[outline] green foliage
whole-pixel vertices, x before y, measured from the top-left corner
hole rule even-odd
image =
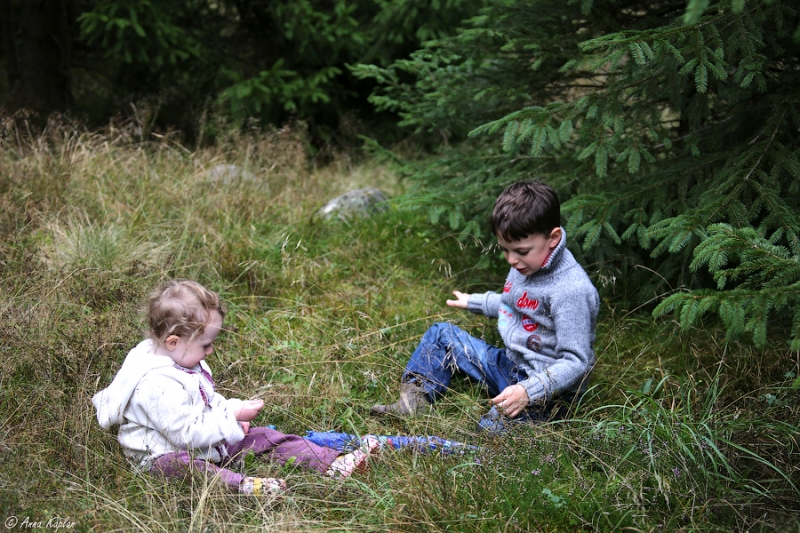
[[[358,4],[347,0],[337,0],[331,4],[309,0],[271,3],[266,7],[249,6],[251,16],[258,20],[269,20],[277,32],[271,40],[283,49],[282,53],[277,50],[270,52],[271,65],[262,58],[256,59],[256,65],[260,65],[261,71],[242,65],[231,65],[220,74],[234,84],[220,91],[219,100],[228,104],[232,115],[240,120],[249,117],[258,117],[276,122],[290,114],[298,114],[302,117],[310,117],[314,109],[330,102],[333,95],[342,90],[340,76],[344,62],[353,60],[367,44],[369,38],[357,17]]]
[[[283,68],[284,61],[279,58],[270,69],[262,71],[255,77],[243,79],[235,72],[228,72],[235,84],[222,91],[219,97],[221,101],[229,103],[232,115],[236,117],[246,117],[259,116],[271,105],[280,105],[286,112],[296,112],[300,108],[306,109],[317,102],[327,103],[331,101],[324,88],[327,83],[342,71],[335,67],[327,67],[306,78],[301,77],[297,72]]]
[[[731,334],[748,333],[762,346],[771,331],[796,348],[800,345],[796,279],[785,255],[738,253],[739,267],[720,270],[729,245],[719,234],[720,223],[767,240],[771,246],[797,258],[800,205],[800,115],[796,88],[800,82],[800,43],[792,35],[799,22],[796,6],[789,1],[715,2],[676,0],[657,4],[647,3],[518,1],[494,3],[457,35],[427,44],[424,49],[388,67],[359,67],[356,73],[382,83],[371,99],[378,109],[395,110],[419,135],[432,132],[470,141],[466,146],[441,150],[438,164],[407,168],[407,174],[447,198],[441,205],[462,215],[461,229],[487,216],[490,206],[478,189],[492,196],[513,180],[536,177],[556,186],[562,196],[567,232],[583,262],[602,279],[627,279],[633,306],[654,300],[666,293],[682,290],[658,308],[658,312],[675,311],[686,326],[708,311],[718,312]],[[495,152],[494,145],[502,146],[505,157]],[[791,329],[783,316],[793,316]]]
[[[401,0],[299,0],[272,2],[249,0],[226,0],[219,2],[204,0],[85,0],[76,5],[80,37],[75,50],[81,80],[103,75],[103,84],[83,83],[77,101],[91,113],[98,113],[97,100],[151,101],[161,108],[160,123],[170,126],[192,127],[198,111],[212,106],[241,124],[252,117],[276,125],[298,117],[310,123],[313,128],[337,128],[343,115],[361,112],[371,87],[350,76],[345,65],[366,61],[386,65],[418,48],[424,40],[450,35],[460,21],[473,15],[486,2]],[[93,67],[81,72],[87,62]],[[372,122],[366,114],[361,120]]]
[[[84,12],[78,16],[81,34],[89,45],[97,44],[104,50],[106,58],[119,58],[126,64],[134,63],[153,64],[157,69],[167,64],[174,64],[199,54],[199,44],[186,29],[180,27],[176,22],[187,15],[186,2],[138,0],[102,0],[97,2],[92,11]]]
[[[717,224],[708,227],[709,235],[695,248],[695,257],[690,267],[694,270],[705,267],[712,273],[717,284],[717,291],[701,290],[690,293],[677,293],[662,301],[654,312],[658,315],[670,312],[678,312],[682,328],[686,329],[698,323],[703,314],[715,312],[722,318],[730,339],[746,333],[751,334],[758,346],[765,346],[769,343],[767,325],[778,317],[791,322],[791,350],[800,350],[800,257],[796,233],[785,240],[795,244],[792,250],[775,242],[784,242],[783,231],[777,230],[767,239],[752,228],[736,229],[726,224]],[[732,289],[724,290],[732,285]]]

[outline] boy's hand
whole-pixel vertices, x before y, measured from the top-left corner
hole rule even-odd
[[[247,435],[249,431],[250,423],[248,422],[240,422],[240,426],[241,426],[245,435]]]
[[[457,291],[452,291],[456,298],[456,300],[447,300],[446,303],[448,306],[466,309],[468,308],[468,301],[471,294],[464,293]]]
[[[501,413],[511,418],[516,417],[529,403],[529,398],[525,389],[522,385],[516,384],[507,387],[497,396],[490,400],[490,404],[496,405],[499,409]]]
[[[254,419],[258,415],[264,404],[263,400],[257,399],[259,400],[247,400],[243,401],[242,406],[234,413],[237,421],[244,422],[248,422]]]

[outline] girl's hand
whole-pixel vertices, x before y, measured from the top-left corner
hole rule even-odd
[[[448,306],[466,309],[468,308],[468,302],[470,294],[457,291],[452,291],[456,298],[456,300],[447,300],[446,303]]]
[[[249,431],[250,423],[248,422],[240,422],[240,426],[241,426],[245,435],[247,435]]]
[[[243,401],[242,406],[234,413],[237,421],[244,422],[248,422],[254,419],[258,415],[264,404],[263,400],[257,399],[259,400],[247,400]]]
[[[525,389],[522,385],[516,384],[507,387],[497,396],[490,400],[490,404],[496,405],[501,413],[511,418],[516,417],[524,408],[528,406],[529,398]]]

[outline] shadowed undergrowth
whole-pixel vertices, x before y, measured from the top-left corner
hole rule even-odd
[[[405,191],[385,167],[345,160],[316,169],[305,153],[302,132],[290,128],[257,136],[231,134],[215,148],[192,153],[169,142],[137,142],[134,124],[97,134],[54,122],[42,137],[30,138],[7,120],[0,136],[0,262],[2,269],[0,312],[0,509],[3,515],[45,522],[54,517],[67,518],[81,531],[373,530],[490,531],[707,531],[800,529],[794,514],[800,503],[798,472],[798,356],[780,347],[765,351],[743,344],[727,344],[713,325],[681,335],[672,324],[625,312],[608,300],[602,312],[596,346],[598,361],[590,392],[568,422],[522,429],[502,440],[476,434],[475,422],[486,408],[485,397],[477,387],[460,381],[430,416],[402,422],[369,418],[369,405],[393,398],[402,368],[425,328],[435,320],[451,320],[495,343],[499,339],[490,321],[446,308],[444,301],[453,289],[488,290],[498,287],[505,273],[475,267],[484,249],[479,243],[462,243],[418,214],[395,206],[372,218],[328,225],[313,215],[329,198],[356,187],[377,186],[396,196]],[[99,429],[89,399],[110,381],[128,349],[142,336],[141,299],[161,278],[191,277],[220,292],[229,308],[225,331],[209,361],[222,394],[265,399],[267,405],[256,423],[276,425],[281,431],[332,430],[360,433],[438,435],[482,446],[482,453],[444,456],[408,451],[382,454],[367,473],[339,484],[303,471],[259,462],[244,467],[255,475],[285,475],[293,489],[286,499],[266,509],[259,501],[225,493],[215,479],[189,479],[173,485],[131,471],[112,435]],[[220,164],[238,164],[254,178],[226,183],[210,179],[209,170]]]

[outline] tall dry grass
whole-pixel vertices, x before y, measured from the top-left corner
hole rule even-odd
[[[404,191],[388,168],[343,157],[321,168],[309,154],[301,127],[289,127],[267,133],[230,131],[212,147],[190,152],[169,138],[148,134],[141,116],[113,124],[104,132],[90,132],[69,121],[52,119],[43,133],[33,134],[19,115],[0,121],[0,332],[0,517],[45,523],[57,516],[81,531],[296,531],[319,530],[354,531],[709,531],[798,529],[798,357],[779,347],[764,353],[746,345],[725,344],[713,326],[681,336],[669,325],[605,305],[598,333],[598,362],[591,392],[569,422],[522,429],[501,440],[477,434],[474,423],[487,407],[481,389],[460,381],[431,415],[404,422],[370,419],[368,406],[393,397],[401,370],[421,333],[435,320],[452,320],[495,343],[498,339],[492,323],[442,306],[451,289],[488,290],[497,287],[504,273],[476,268],[482,247],[459,241],[416,213],[393,206],[387,213],[345,224],[324,224],[314,213],[330,198],[357,186],[378,186],[396,196]],[[286,432],[327,429],[357,433],[440,435],[482,446],[482,454],[445,456],[408,451],[382,454],[367,473],[339,484],[297,469],[259,462],[245,466],[249,474],[286,476],[294,489],[285,500],[268,508],[256,500],[226,493],[214,478],[168,483],[137,473],[124,461],[113,434],[99,429],[89,399],[110,381],[128,349],[141,338],[140,300],[161,278],[191,277],[222,293],[230,310],[218,348],[209,360],[223,395],[264,398],[268,404],[257,423],[274,425]],[[219,165],[235,165],[248,173],[239,178],[215,179],[208,173]]]

